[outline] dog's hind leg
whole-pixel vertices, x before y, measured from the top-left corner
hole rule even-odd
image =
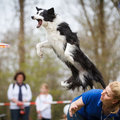
[[[71,69],[72,75],[69,79],[66,80],[61,82],[61,86],[65,87],[66,88],[74,90],[76,88],[80,89],[78,88],[81,86],[83,86],[81,80],[79,78],[79,73],[78,69],[77,69],[72,65],[73,64],[68,61],[65,62],[65,63],[68,67],[69,68]]]
[[[61,82],[61,86],[62,86],[70,90],[71,88],[71,90],[75,90],[76,87],[79,91],[80,86],[84,87],[82,85],[82,83],[79,79],[78,77],[71,76],[70,78],[66,80]],[[78,80],[77,81],[77,79],[78,79]]]
[[[64,53],[67,60],[72,64],[74,64],[74,61],[72,52],[74,51],[75,47],[76,46],[69,44],[71,43],[67,43],[66,50],[65,48],[65,53]]]
[[[45,48],[51,48],[51,46],[47,40],[46,41],[39,43],[36,45],[37,53],[41,58],[43,55],[42,50],[40,49]]]

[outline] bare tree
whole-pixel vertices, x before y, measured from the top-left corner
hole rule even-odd
[[[110,80],[116,80],[116,79],[118,76],[120,69],[119,70],[120,64],[119,65],[120,54],[115,54],[119,49],[117,44],[116,44],[118,41],[118,39],[120,32],[119,33],[120,28],[118,27],[120,22],[118,18],[115,14],[112,14],[112,9],[113,8],[109,7],[109,3],[104,0],[99,0],[87,2],[82,0],[79,0],[80,3],[83,10],[84,17],[85,17],[84,21],[81,21],[79,18],[79,22],[82,24],[85,33],[81,33],[80,36],[81,41],[85,41],[81,44],[83,44],[85,50],[92,59],[92,60],[96,65],[102,73],[103,76],[106,83],[107,84],[108,84]],[[95,14],[91,17],[89,14],[89,13],[86,8],[88,5],[94,13]],[[105,11],[106,5],[108,9],[110,9],[109,13],[108,13]],[[112,16],[117,17],[112,21],[110,21],[111,16],[114,17]],[[109,25],[109,21],[113,23]],[[88,46],[88,39],[90,43]],[[88,35],[88,33],[89,32],[92,34]]]
[[[24,66],[25,60],[25,49],[24,45],[25,37],[24,24],[24,10],[25,0],[19,0],[20,14],[20,19],[19,17],[20,22],[19,26],[20,24],[19,33],[19,41],[18,45],[19,59],[19,69],[22,69],[23,64]]]

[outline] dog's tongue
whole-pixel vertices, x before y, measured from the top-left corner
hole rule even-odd
[[[42,22],[42,20],[39,20],[38,23],[37,28],[39,28],[41,26]]]

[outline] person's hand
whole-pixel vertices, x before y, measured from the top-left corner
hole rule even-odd
[[[16,103],[18,107],[19,105],[20,109],[24,109],[23,102],[21,101],[15,100],[17,99],[12,99],[12,102]]]
[[[37,111],[37,114],[41,113],[39,112],[41,111]]]
[[[43,118],[40,112],[39,111],[38,118],[41,120]]]
[[[17,101],[17,105],[19,106],[23,106],[23,102],[19,101]]]
[[[22,101],[25,102],[27,102],[27,100]]]
[[[25,107],[24,106],[20,106],[19,105],[20,109],[25,109]]]
[[[73,113],[74,114],[78,111],[78,107],[76,103],[74,102],[73,102],[70,107],[69,110],[70,117],[73,117]]]
[[[19,108],[21,109],[25,109],[24,105],[23,107],[23,102],[19,101],[17,101],[17,106],[21,107]]]

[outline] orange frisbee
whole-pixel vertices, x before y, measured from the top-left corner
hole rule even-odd
[[[7,48],[11,46],[10,44],[2,43],[0,43],[0,48]]]

